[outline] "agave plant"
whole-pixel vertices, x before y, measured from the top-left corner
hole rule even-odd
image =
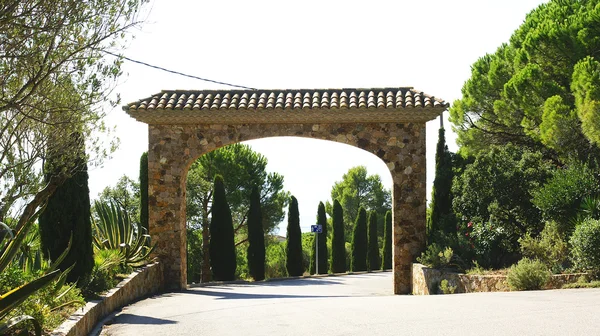
[[[72,267],[62,272],[54,268],[66,257],[71,245],[70,240],[67,249],[63,252],[59,258],[48,267],[44,275],[36,279],[11,290],[4,294],[0,295],[0,321],[3,321],[9,314],[13,310],[20,304],[37,291],[51,284],[56,280],[54,290],[56,295],[62,296],[66,294],[72,287],[59,294],[58,291],[63,287],[68,273]],[[33,224],[34,220],[32,219],[20,228],[16,233],[9,227],[5,224],[0,222],[0,246],[2,247],[0,257],[0,273],[6,270],[16,258],[21,249],[21,246],[26,239]],[[41,324],[32,317],[27,315],[22,315],[9,319],[0,325],[0,334],[4,334],[8,330],[26,322],[31,322],[34,327],[35,336],[42,334]]]
[[[122,253],[124,262],[130,266],[140,266],[146,264],[150,261],[149,257],[155,247],[151,245],[151,239],[144,227],[136,223],[132,222],[129,216],[125,210],[113,202],[104,202],[96,201],[94,207],[97,216],[92,216],[92,225],[94,229],[94,238],[93,243],[95,248],[99,250],[118,250]]]

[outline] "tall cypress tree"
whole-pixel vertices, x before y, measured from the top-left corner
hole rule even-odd
[[[332,252],[331,259],[332,257],[331,267],[333,273],[343,273],[347,271],[346,264],[345,233],[343,219],[343,208],[337,199],[335,199],[333,205],[333,211],[332,220],[333,224],[332,229]]]
[[[387,211],[385,218],[385,223],[384,244],[383,248],[382,269],[387,270],[392,268],[392,233],[393,235],[392,228],[392,211]]]
[[[351,269],[353,271],[367,271],[367,248],[368,244],[367,235],[367,219],[366,210],[362,207],[360,207],[353,232],[352,250]]]
[[[299,276],[303,275],[304,271],[302,251],[302,236],[300,226],[299,212],[297,199],[292,195],[289,206],[288,217],[287,235],[286,256],[286,268],[289,276]]]
[[[67,282],[75,282],[84,278],[90,273],[94,264],[92,241],[91,214],[88,181],[88,175],[83,140],[78,136],[74,136],[74,146],[79,148],[80,154],[73,165],[73,173],[55,192],[48,200],[47,204],[39,218],[41,248],[46,258],[56,260],[66,249],[71,238],[72,241],[69,253],[57,268],[64,270],[75,263],[74,267],[67,277]],[[49,157],[46,163],[46,179],[49,180],[53,173],[65,169],[61,156]]]
[[[140,171],[139,175],[140,195],[140,223],[146,230],[146,232],[149,232],[149,223],[148,200],[148,155],[145,151],[140,158]]]
[[[260,195],[257,187],[253,187],[251,194],[250,207],[248,217],[248,242],[247,257],[249,272],[255,281],[259,281],[265,279],[265,250],[264,231],[262,221],[262,214],[260,200]]]
[[[329,266],[328,260],[327,237],[327,224],[326,213],[324,204],[320,202],[318,207],[317,220],[317,225],[322,225],[322,233],[318,234],[319,235],[318,239],[319,261],[319,274],[327,274]],[[316,271],[316,266],[315,262],[316,256],[316,239],[313,239],[313,244],[311,254],[310,273],[315,275]]]
[[[453,177],[452,160],[452,155],[449,151],[445,141],[445,131],[443,127],[443,114],[440,121],[440,126],[436,151],[436,167],[431,200],[431,214],[429,218],[428,229],[428,243],[432,243],[443,236],[452,235],[456,235],[456,219],[452,210],[452,199],[451,190]]]
[[[231,213],[226,197],[225,189],[222,176],[216,175],[214,179],[214,186],[211,222],[209,228],[211,237],[209,250],[210,256],[210,262],[214,279],[222,281],[228,281],[235,280],[236,263],[236,259],[233,224]]]
[[[374,270],[379,269],[381,265],[379,253],[378,239],[377,220],[377,212],[373,211],[369,213],[368,226],[368,238],[367,261],[367,269],[370,271]]]

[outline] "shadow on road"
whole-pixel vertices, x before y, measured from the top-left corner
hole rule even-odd
[[[207,290],[202,288],[195,288],[195,289],[184,291],[178,292],[184,294],[188,294],[210,296],[214,297],[218,300],[233,300],[256,299],[298,299],[321,298],[330,298],[349,297],[344,295],[339,296],[335,295],[291,295],[283,294],[245,293],[223,292]]]
[[[125,313],[123,313],[118,315],[118,319],[117,323],[122,324],[156,325],[160,325],[175,324],[179,322],[170,320],[138,315]]]

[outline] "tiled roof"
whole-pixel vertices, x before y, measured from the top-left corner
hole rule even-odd
[[[209,115],[219,119],[236,116],[253,115],[270,111],[276,111],[279,116],[285,116],[286,112],[290,115],[295,115],[295,119],[301,118],[297,113],[302,112],[308,116],[320,112],[330,116],[335,110],[339,118],[352,115],[352,112],[397,111],[404,115],[408,112],[420,120],[418,115],[426,111],[442,113],[448,106],[444,101],[411,88],[374,88],[372,89],[329,89],[295,90],[205,90],[196,91],[172,90],[163,91],[150,97],[126,105],[122,108],[133,117],[141,121],[152,123],[168,122],[167,117],[173,122],[193,122],[194,115],[205,117]],[[240,122],[247,122],[241,118]]]

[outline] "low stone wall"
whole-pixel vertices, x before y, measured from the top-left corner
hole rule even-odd
[[[160,291],[164,288],[163,264],[159,263],[155,263],[146,266],[134,272],[118,284],[116,288],[112,289],[99,300],[90,301],[82,308],[77,310],[73,315],[54,331],[49,335],[56,336],[80,336],[88,335],[99,321],[113,311],[139,299],[156,293]]]
[[[456,287],[455,293],[489,292],[504,291],[510,291],[505,275],[470,275],[443,270],[429,268],[421,264],[413,263],[412,270],[413,288],[412,295],[430,295],[439,293],[439,285],[442,280],[448,280],[449,285]],[[567,274],[553,275],[544,289],[559,289],[565,284],[577,282],[579,278],[585,275],[585,273],[577,273],[573,274]]]

